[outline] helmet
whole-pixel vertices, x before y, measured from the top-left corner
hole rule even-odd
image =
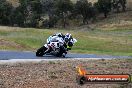
[[[54,36],[63,37],[63,34],[61,33],[58,33],[54,34]]]
[[[65,38],[64,38],[66,42],[70,41],[70,40],[72,37],[70,33],[66,33]]]

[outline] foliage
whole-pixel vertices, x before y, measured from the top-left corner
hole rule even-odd
[[[75,3],[74,3],[70,0],[19,0],[20,5],[18,7],[14,7],[9,3],[5,0],[0,0],[0,23],[1,25],[5,25],[25,27],[40,27],[38,28],[44,27],[49,28],[54,27],[58,27],[63,26],[64,28],[68,26],[70,23],[68,22],[72,22],[69,20],[75,20],[79,18],[80,19],[83,21],[83,24],[88,24],[89,22],[93,22],[98,15],[99,14],[103,13],[106,19],[107,15],[108,17],[109,12],[111,12],[112,8],[117,10],[118,13],[120,8],[119,5],[122,7],[122,11],[125,11],[126,8],[125,3],[126,5],[126,0],[97,0],[99,1],[93,4],[92,3],[87,1],[88,0],[79,0]]]
[[[0,24],[5,25],[10,25],[10,15],[13,8],[11,4],[8,3],[4,0],[0,0]]]
[[[96,9],[97,8],[99,12],[104,14],[105,18],[109,15],[108,14],[111,10],[111,0],[98,0],[97,4],[96,2],[95,5]]]
[[[56,3],[56,12],[58,17],[59,15],[60,19],[62,19],[64,29],[66,26],[66,20],[69,16],[71,13],[73,9],[73,3],[69,0],[58,0]]]
[[[75,8],[76,14],[80,14],[83,18],[83,22],[85,25],[85,21],[88,25],[88,20],[94,17],[95,17],[96,11],[95,13],[95,9],[92,5],[92,3],[88,3],[88,1],[86,0],[81,0],[77,1],[77,3],[75,4]]]
[[[121,7],[123,12],[124,11],[126,10],[126,0],[113,0],[112,2],[112,6],[115,11],[116,9],[116,12],[120,12],[120,9]]]

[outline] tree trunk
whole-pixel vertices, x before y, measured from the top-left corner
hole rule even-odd
[[[66,19],[67,15],[64,11],[63,13],[63,27],[66,28]]]
[[[66,28],[66,18],[64,16],[63,21],[63,27]]]

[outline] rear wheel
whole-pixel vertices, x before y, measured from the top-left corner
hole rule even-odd
[[[44,52],[48,49],[44,46],[40,48],[39,48],[36,53],[36,56],[40,57],[44,55]]]

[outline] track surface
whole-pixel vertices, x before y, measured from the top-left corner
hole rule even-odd
[[[59,58],[51,55],[47,55],[42,57],[37,57],[35,56],[35,52],[28,52],[24,51],[26,52],[16,51],[0,51],[0,60],[4,60],[17,59],[57,59]],[[132,58],[132,57],[128,56],[117,56],[103,55],[88,54],[74,54],[68,53],[66,56],[66,58],[61,58],[59,59],[64,59],[71,58],[72,60],[72,58],[76,59],[81,58],[96,58],[94,59],[103,58],[101,59],[105,58],[103,59],[110,58],[108,59],[114,58],[118,58],[122,59],[127,58]]]

